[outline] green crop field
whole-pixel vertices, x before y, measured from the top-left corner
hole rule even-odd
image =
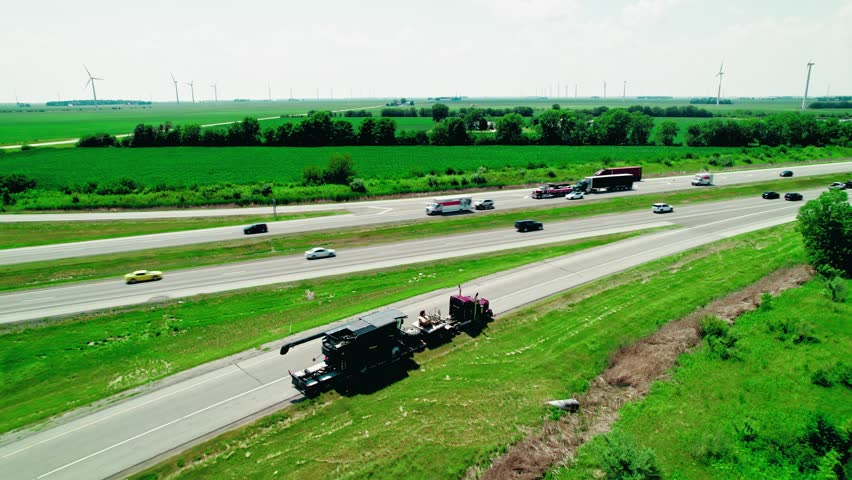
[[[156,125],[168,121],[177,124],[208,124],[241,120],[247,116],[259,118],[304,114],[308,111],[358,109],[382,106],[387,102],[381,99],[332,100],[225,102],[182,103],[178,105],[173,103],[156,103],[149,106],[103,106],[99,112],[92,107],[60,107],[0,108],[0,145],[38,142],[76,138],[87,134],[102,133],[119,134],[130,133],[137,124],[143,123]]]
[[[810,479],[841,478],[834,474],[845,469],[848,478],[849,438],[849,429],[852,424],[852,321],[852,304],[833,302],[826,296],[823,280],[815,279],[798,289],[789,290],[756,311],[743,315],[729,331],[737,340],[730,359],[724,360],[705,343],[697,352],[681,356],[671,380],[657,383],[643,401],[625,406],[613,430],[626,435],[642,447],[652,449],[664,478],[702,479],[734,478]],[[601,467],[602,439],[597,439],[580,450],[576,467],[553,472],[547,479],[592,479]],[[848,440],[832,440],[832,428]],[[846,280],[846,290],[850,289],[852,282]]]
[[[375,392],[342,397],[329,393],[192,448],[137,478],[209,478],[225,476],[232,478],[462,478],[471,465],[487,466],[491,457],[522,436],[525,428],[538,426],[550,413],[543,401],[586,390],[589,380],[605,369],[611,352],[658,329],[662,325],[690,313],[694,308],[752,283],[780,267],[803,261],[800,239],[790,224],[763,231],[755,232],[644,265],[555,296],[514,313],[498,317],[481,336],[456,338],[451,344],[416,355],[418,367],[402,379]]]
[[[161,184],[176,185],[255,184],[269,182],[299,182],[304,168],[312,165],[325,166],[331,153],[342,152],[351,154],[358,176],[370,179],[392,179],[412,176],[412,172],[443,174],[448,167],[470,173],[482,166],[495,170],[507,167],[524,167],[531,163],[560,168],[576,165],[600,164],[605,160],[626,164],[682,157],[689,154],[699,157],[738,152],[737,148],[683,147],[488,146],[484,147],[320,147],[316,148],[240,147],[217,148],[189,147],[130,149],[34,149],[0,156],[0,171],[23,174],[36,179],[38,187],[55,190],[70,184],[113,182],[127,176],[146,186]]]
[[[2,208],[11,211],[65,209],[172,207],[196,205],[236,205],[269,204],[272,196],[280,203],[331,200],[341,201],[379,196],[528,184],[546,181],[567,181],[585,177],[604,165],[643,164],[646,176],[694,173],[703,169],[719,171],[725,168],[737,168],[849,157],[852,148],[839,147],[771,148],[658,147],[478,146],[474,147],[323,147],[319,148],[243,147],[216,148],[182,147],[134,149],[38,149],[0,155],[0,171],[28,176],[36,181],[36,189],[17,194]],[[344,185],[303,186],[301,182],[302,171],[309,166],[325,167],[334,153],[350,154],[354,163],[355,177],[364,179],[365,192],[357,192]],[[119,194],[112,190],[124,178],[133,183],[132,189]],[[270,190],[265,196],[260,193],[268,186]]]

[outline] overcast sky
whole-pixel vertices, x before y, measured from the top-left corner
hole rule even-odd
[[[814,59],[810,96],[852,94],[852,0],[692,0],[434,0],[430,1],[368,0],[244,0],[240,1],[152,0],[131,3],[122,0],[6,1],[0,37],[4,68],[0,80],[0,102],[27,101],[92,98],[83,64],[104,81],[96,83],[99,98],[174,100],[174,88],[169,75],[172,71],[180,82],[194,81],[196,100],[213,99],[212,82],[218,81],[219,98],[266,98],[269,83],[274,98],[301,97],[320,97],[379,96],[522,96],[547,93],[573,96],[576,83],[579,96],[602,95],[605,80],[608,96],[620,96],[627,80],[627,95],[715,96],[719,66],[724,58],[723,96],[799,96],[803,94],[808,59]],[[180,83],[181,98],[189,99],[189,87]]]

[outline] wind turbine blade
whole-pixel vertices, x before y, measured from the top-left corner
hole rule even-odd
[[[91,74],[85,65],[84,64],[84,69],[85,69],[89,77],[91,78],[92,76]]]
[[[173,82],[177,83],[177,82],[173,74],[171,73],[170,72],[171,79],[172,77]]]

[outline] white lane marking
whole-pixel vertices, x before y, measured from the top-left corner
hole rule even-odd
[[[43,444],[66,435],[88,427],[139,408],[149,404],[163,400],[178,393],[197,387],[214,380],[217,380],[232,373],[236,373],[242,370],[235,366],[236,368],[210,378],[182,388],[156,398],[146,401],[134,406],[114,413],[102,418],[79,426],[75,428],[54,436],[50,437],[28,446],[4,455],[2,458],[6,458],[29,449]],[[245,365],[246,369],[277,357],[270,356],[267,358]]]
[[[244,270],[240,270],[242,271],[233,272],[229,272],[220,274],[220,276],[228,276],[241,274],[247,272]]]
[[[51,297],[42,297],[34,299],[24,300],[19,301],[22,303],[26,303],[39,301],[55,298],[54,296],[49,296]]]
[[[67,464],[41,475],[35,478],[40,479],[110,450],[149,434],[167,427],[173,424],[184,420],[226,403],[277,383],[289,377],[289,375],[260,386],[216,403],[159,426],[117,443],[75,461]]]
[[[610,265],[621,261],[627,259],[646,254],[650,252],[682,243],[694,240],[696,238],[700,238],[718,234],[721,232],[712,232],[688,239],[656,247],[646,251],[622,257],[612,261],[596,265],[592,267],[549,280],[535,285],[492,300],[492,302],[501,300],[527,291],[541,288],[544,285],[563,280],[567,278],[593,270],[601,269],[599,267]],[[667,236],[728,221],[752,216],[760,214],[765,212],[757,212],[759,213],[748,214],[702,225],[697,227],[691,227],[683,229],[674,230],[670,232],[663,233],[661,236]],[[774,210],[782,210],[790,207],[782,207]],[[735,229],[741,227],[734,227],[727,230]]]
[[[377,213],[371,214],[369,215],[381,215],[394,210],[394,208],[383,207],[373,206],[366,206],[366,208],[377,209],[382,211]]]

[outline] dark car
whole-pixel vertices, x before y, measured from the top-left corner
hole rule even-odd
[[[517,231],[521,232],[525,232],[533,230],[543,230],[543,224],[540,222],[532,220],[521,220],[515,222],[515,227]]]
[[[765,199],[778,199],[781,195],[777,192],[771,191],[767,191],[762,194],[762,198]]]
[[[260,233],[267,233],[268,229],[267,224],[263,223],[254,224],[246,227],[243,230],[245,235]]]
[[[845,184],[848,189],[852,189],[852,180],[847,180],[845,183]]]
[[[780,176],[783,177],[791,177],[793,176],[793,172],[789,170],[785,170],[785,171],[780,172]]]
[[[786,193],[784,197],[785,200],[792,201],[798,201],[803,199],[802,195],[798,193],[793,192],[791,193]]]

